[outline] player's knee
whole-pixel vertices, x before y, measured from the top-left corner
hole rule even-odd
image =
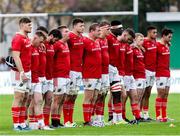
[[[51,105],[52,103],[52,96],[47,96],[49,97],[45,98],[45,105]]]
[[[43,100],[41,98],[38,98],[34,99],[34,104],[37,105],[42,105],[43,104]]]
[[[84,103],[91,103],[93,101],[93,97],[89,96],[90,97],[85,97],[84,99]]]
[[[132,101],[133,103],[137,103],[138,101],[138,95],[136,94],[132,96]]]

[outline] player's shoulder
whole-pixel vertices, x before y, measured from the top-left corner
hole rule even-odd
[[[87,36],[83,36],[83,41],[86,42],[90,40]]]
[[[22,41],[27,38],[23,35],[19,33],[16,33],[13,38],[13,41]]]
[[[69,33],[69,36],[70,38],[76,36],[71,30]]]
[[[157,41],[156,44],[157,48],[159,48],[163,46],[165,46],[159,41]]]
[[[149,37],[145,37],[144,39],[144,43],[150,43],[151,41],[147,38]]]

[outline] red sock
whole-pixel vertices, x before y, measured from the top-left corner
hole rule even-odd
[[[123,119],[126,119],[126,102],[122,104],[122,115]]]
[[[51,107],[47,106],[43,108],[43,113],[45,126],[49,126],[49,122],[50,112],[50,108]]]
[[[162,106],[162,98],[156,98],[155,106],[156,112],[156,117],[157,119],[160,115],[160,111]]]
[[[43,118],[43,114],[38,114],[40,115],[35,115],[35,118],[38,120],[42,120]]]
[[[64,120],[64,124],[69,121],[69,101],[64,101],[63,106],[63,110]]]
[[[91,104],[91,108],[90,112],[91,110],[90,118],[91,120],[91,116],[94,116],[95,112],[95,106],[97,105]]]
[[[74,102],[70,102],[69,105],[69,120],[72,124],[73,122],[73,118],[74,106]]]
[[[51,119],[56,120],[60,119],[60,115],[56,114],[51,114]]]
[[[132,112],[136,119],[140,119],[140,112],[139,107],[137,103],[133,104],[131,104]]]
[[[122,103],[120,102],[121,103],[113,104],[114,108],[114,112],[118,114],[121,113],[122,113]]]
[[[25,114],[26,110],[26,107],[20,107],[20,112],[19,123],[25,123],[25,118],[26,112]]]
[[[29,121],[30,123],[37,122],[35,115],[29,115]]]
[[[143,111],[148,112],[148,108],[150,107],[146,106],[143,106]]]
[[[83,112],[84,118],[84,122],[90,122],[91,106],[91,104],[83,104]]]
[[[163,98],[162,101],[162,118],[164,118],[162,119],[167,118],[167,98]]]
[[[109,116],[113,116],[113,114],[112,103],[108,103],[108,110]]]
[[[98,102],[97,104],[96,102],[95,111],[96,115],[104,115],[104,104],[102,102]]]
[[[12,107],[11,109],[13,121],[14,125],[16,123],[19,123],[20,109],[20,107]]]

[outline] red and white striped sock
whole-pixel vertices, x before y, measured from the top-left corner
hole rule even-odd
[[[91,104],[83,104],[83,110],[84,122],[90,122],[91,116]]]
[[[160,116],[162,104],[162,98],[156,98],[155,106],[156,112],[156,118],[157,120]]]
[[[25,121],[26,111],[26,107],[20,107],[20,112],[19,123],[20,123],[22,128],[26,127]]]
[[[64,101],[63,106],[63,110],[64,120],[64,124],[69,121],[69,101]]]
[[[140,112],[139,107],[137,103],[133,104],[131,104],[132,112],[136,119],[140,119]]]
[[[19,122],[20,111],[20,107],[12,107],[11,109],[13,122],[15,128],[20,125]]]
[[[73,117],[74,107],[75,103],[71,101],[69,103],[69,120],[72,124],[73,122]]]
[[[45,126],[49,126],[49,122],[50,114],[50,107],[49,106],[45,106],[44,108],[43,106],[43,113]]]
[[[163,98],[162,101],[162,117],[163,119],[167,119],[167,98]]]

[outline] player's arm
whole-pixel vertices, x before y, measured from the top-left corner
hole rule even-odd
[[[17,68],[20,73],[20,78],[21,76],[22,81],[27,81],[28,79],[24,73],[24,71],[20,57],[20,52],[18,51],[12,51],[12,55],[15,62]]]

